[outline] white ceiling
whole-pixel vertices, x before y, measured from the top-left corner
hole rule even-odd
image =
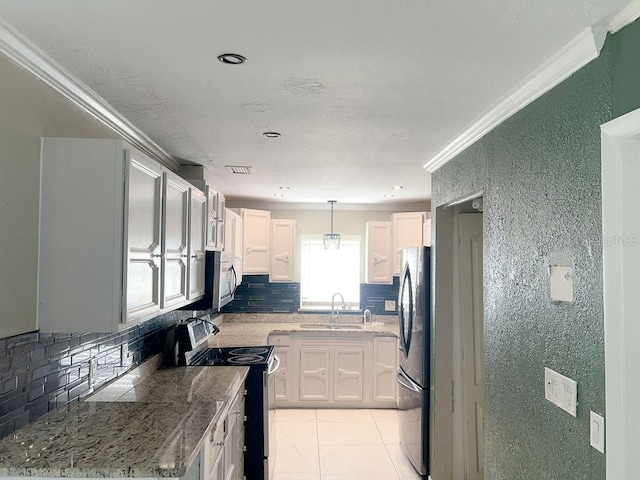
[[[109,0],[3,0],[0,4],[0,16],[101,96],[176,159],[205,165],[212,184],[225,193],[231,202],[270,201],[324,204],[328,198],[351,204],[412,204],[430,199],[430,178],[421,165],[490,106],[587,27],[606,21],[628,4],[628,0],[493,0],[484,2],[464,0],[270,0]],[[216,57],[229,51],[247,56],[247,64],[232,67],[219,62]],[[249,176],[232,176],[224,165],[251,165],[254,173]],[[280,139],[263,138],[265,130],[283,133]],[[291,187],[282,199],[273,198],[281,186]],[[403,185],[402,191],[392,191],[392,185]]]

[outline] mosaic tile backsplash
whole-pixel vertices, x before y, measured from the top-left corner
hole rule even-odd
[[[234,301],[222,308],[222,313],[297,313],[300,305],[300,283],[269,283],[269,275],[244,275],[242,284],[237,288]],[[373,314],[392,314],[397,312],[397,304],[395,311],[385,311],[385,300],[393,300],[397,302],[399,283],[399,278],[394,276],[394,284],[388,285],[360,284],[360,306],[362,310],[369,308]]]
[[[76,333],[44,334],[37,331],[6,338],[0,339],[0,437],[7,436],[22,426],[32,422],[49,411],[80,399],[102,385],[141,363],[150,356],[163,351],[167,329],[179,321],[192,316],[194,311],[174,311],[122,332],[114,333]],[[92,388],[88,383],[90,359],[97,359],[96,382]]]

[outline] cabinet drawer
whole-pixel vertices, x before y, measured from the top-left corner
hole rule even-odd
[[[269,343],[270,345],[279,346],[290,346],[291,344],[291,335],[289,334],[271,334],[269,337]]]

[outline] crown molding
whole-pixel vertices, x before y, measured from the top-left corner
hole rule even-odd
[[[640,17],[640,1],[636,0],[630,4],[621,11],[610,20],[608,27],[610,33],[615,33],[627,25],[632,23]]]
[[[65,69],[0,17],[0,52],[18,65],[55,90],[83,111],[95,118],[138,149],[160,162],[172,170],[176,170],[181,165],[165,151],[116,110],[105,100],[88,86]]]
[[[424,164],[423,168],[431,174],[514,114],[566,79],[575,72],[594,59],[598,57],[605,40],[607,32],[606,28],[598,27],[589,27],[554,55],[465,129],[440,150]]]

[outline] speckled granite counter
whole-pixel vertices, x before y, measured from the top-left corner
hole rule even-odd
[[[0,476],[75,477],[93,478],[101,477],[177,477],[184,475],[198,453],[207,432],[219,419],[246,377],[248,367],[218,367],[214,368],[188,367],[158,370],[148,375],[140,375],[134,371],[98,392],[91,400],[56,410],[0,441]]]
[[[338,335],[365,333],[388,336],[398,336],[398,324],[377,322],[371,325],[365,325],[358,322],[359,316],[346,315],[339,317],[338,324],[356,324],[362,328],[332,330],[324,328],[304,328],[300,325],[329,323],[329,315],[303,315],[297,316],[289,315],[257,314],[225,314],[224,321],[220,326],[221,332],[209,342],[213,346],[221,346],[260,345],[266,343],[269,333],[288,333],[297,331],[312,332],[322,332],[323,334]],[[280,318],[285,319],[281,321],[273,321]],[[389,316],[390,320],[395,318]]]

